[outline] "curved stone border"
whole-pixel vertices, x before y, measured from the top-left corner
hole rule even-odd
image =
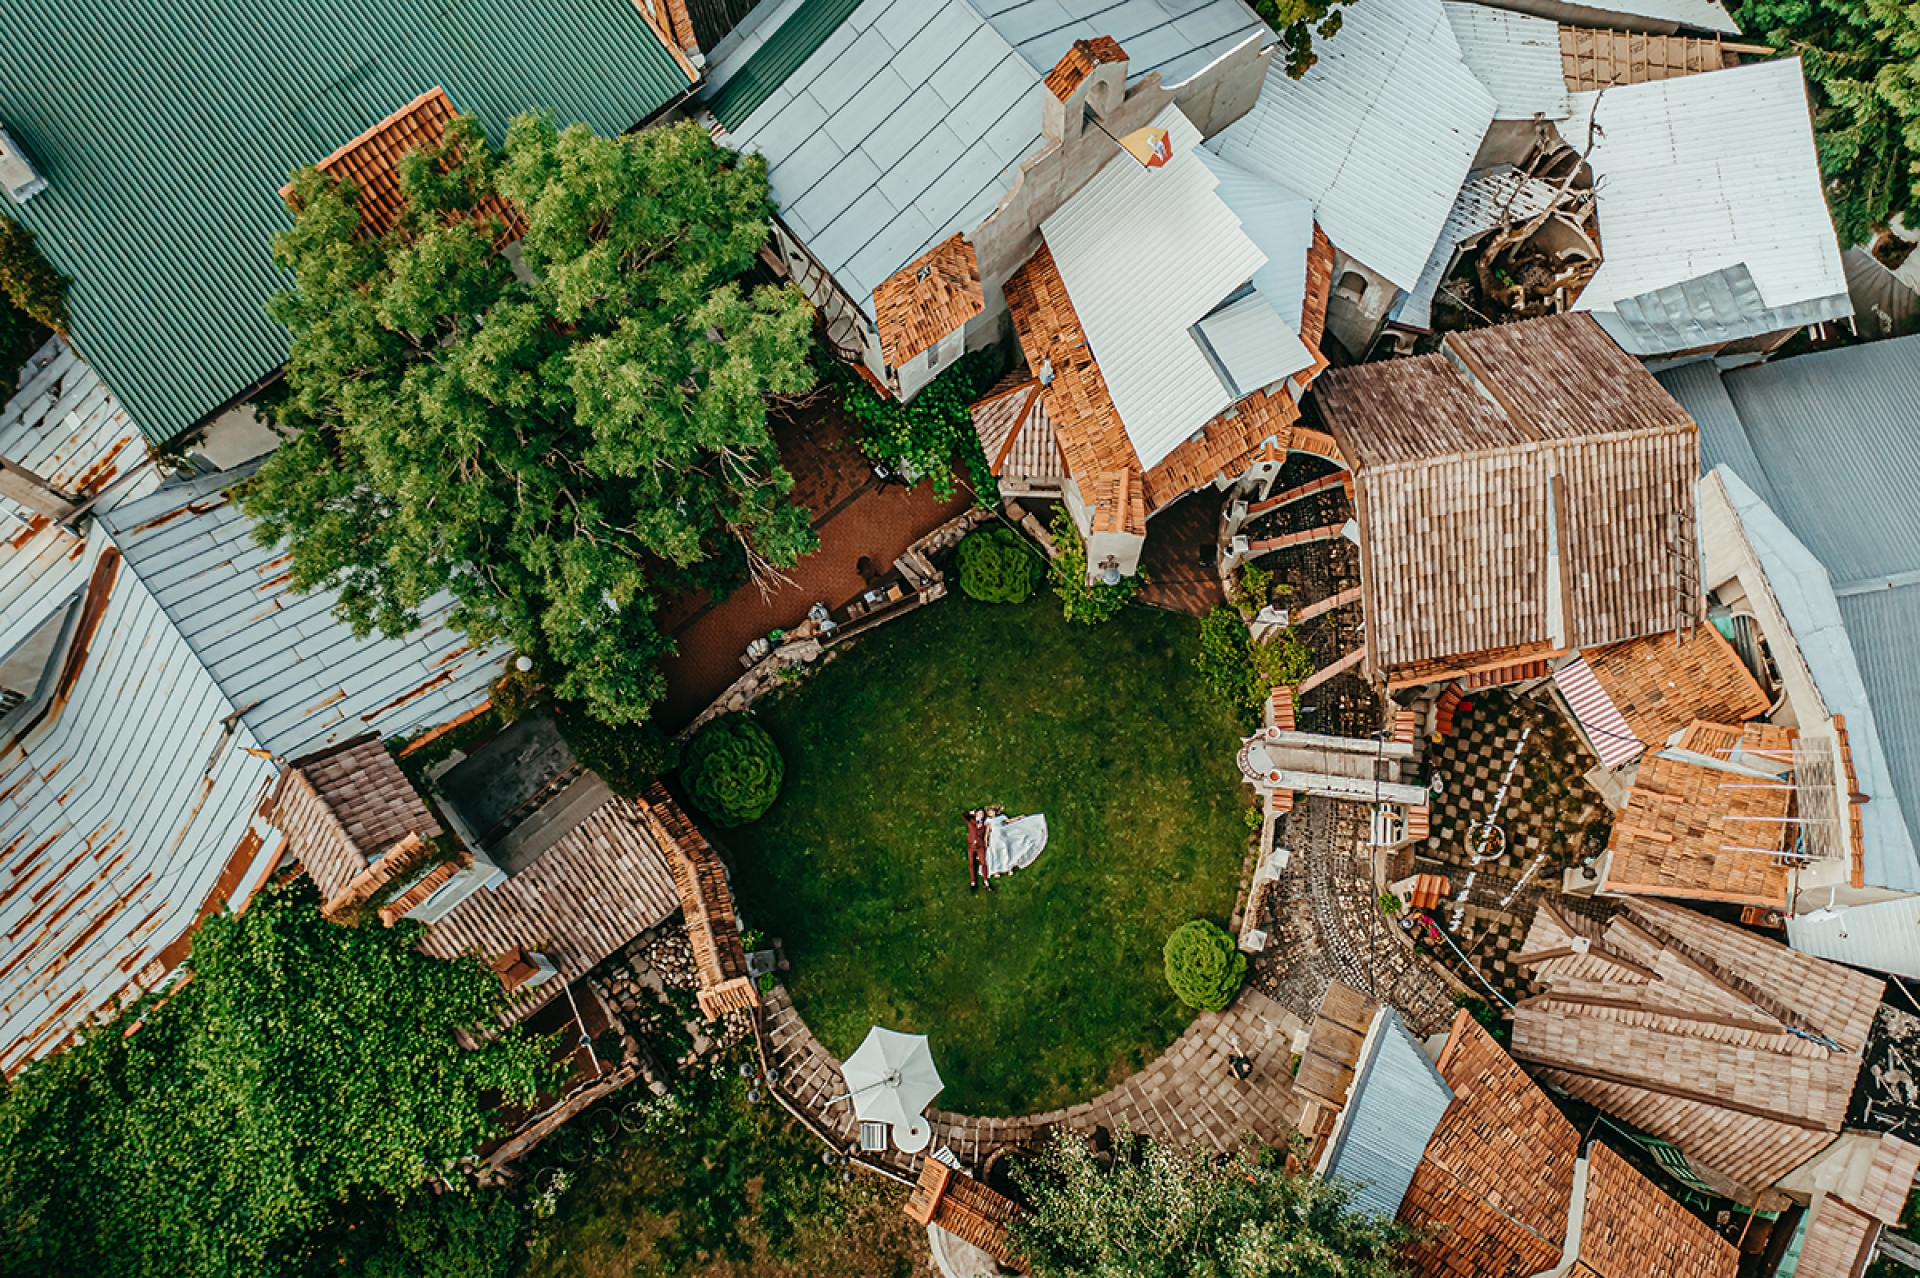
[[[980,1118],[929,1109],[934,1134],[927,1153],[948,1146],[967,1168],[978,1169],[994,1152],[1031,1144],[1055,1126],[1086,1133],[1102,1127],[1116,1133],[1123,1128],[1172,1144],[1204,1144],[1223,1151],[1247,1136],[1269,1145],[1282,1142],[1301,1111],[1292,1089],[1293,1041],[1304,1026],[1299,1018],[1251,986],[1224,1013],[1201,1012],[1178,1041],[1137,1074],[1087,1102],[1045,1113],[1011,1118]],[[837,1059],[818,1042],[781,986],[765,997],[762,1010],[764,1064],[781,1072],[776,1085],[790,1106],[805,1116],[807,1124],[846,1152],[856,1144],[857,1126],[849,1103],[829,1103],[844,1090]],[[907,1155],[891,1149],[871,1158],[901,1175],[914,1176],[924,1155]],[[1230,1075],[1226,1058],[1236,1050],[1253,1058],[1253,1074],[1244,1082]]]

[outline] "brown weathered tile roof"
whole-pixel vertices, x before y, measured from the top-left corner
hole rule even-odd
[[[641,932],[672,915],[680,906],[667,860],[641,807],[624,798],[611,798],[534,861],[493,888],[476,891],[428,929],[420,948],[440,958],[472,953],[490,961],[519,945],[543,953],[556,965],[561,980],[547,982],[509,1012],[510,1021],[523,1018]]]
[[[1541,905],[1520,956],[1548,991],[1520,1003],[1514,1018],[1512,1054],[1536,1067],[1540,1078],[1681,1149],[1695,1166],[1728,1182],[1748,1200],[1831,1141],[1844,1117],[1884,983],[1666,902],[1635,898],[1604,927]]]
[[[1858,1191],[1848,1194],[1849,1200],[1866,1212],[1889,1224],[1895,1223],[1903,1215],[1908,1198],[1920,1173],[1920,1146],[1889,1134],[1881,1134],[1865,1181]]]
[[[1595,1278],[1735,1278],[1739,1263],[1739,1250],[1603,1143],[1589,1145],[1586,1194],[1578,1248],[1578,1263]]]
[[[930,1156],[924,1160],[919,1177],[903,1209],[905,1216],[921,1225],[936,1225],[989,1254],[998,1261],[1027,1272],[1025,1260],[1012,1247],[1008,1233],[1009,1225],[1026,1214],[1023,1208],[990,1187]]]
[[[1362,1047],[1378,1005],[1363,994],[1337,981],[1331,984],[1312,1025],[1308,1043],[1295,1074],[1294,1091],[1336,1111],[1345,1107]]]
[[[1086,78],[1098,65],[1127,61],[1127,56],[1117,41],[1107,35],[1089,39],[1077,39],[1045,78],[1045,84],[1059,101],[1067,101]]]
[[[1031,374],[1043,383],[1042,400],[1070,476],[1087,477],[1139,468],[1138,458],[1088,344],[1049,248],[1043,245],[1005,284],[1006,298]]]
[[[410,834],[436,839],[443,831],[405,775],[375,735],[370,734],[293,762],[283,773],[268,811],[269,819],[288,836],[290,847],[326,899],[336,896],[384,852]]]
[[[461,847],[452,858],[432,865],[443,849],[413,832],[402,837],[323,904],[322,913],[334,922],[343,922],[387,892],[404,884],[404,889],[380,905],[377,913],[384,926],[391,926],[473,861],[472,853]]]
[[[1608,843],[1609,858],[1602,887],[1611,892],[1678,897],[1784,908],[1788,903],[1789,877],[1785,855],[1797,827],[1787,823],[1793,793],[1787,788],[1771,788],[1759,779],[1649,752],[1641,761],[1626,809],[1615,817]],[[1676,748],[1718,758],[1728,758],[1736,747],[1790,760],[1795,730],[1757,721],[1737,727],[1696,721],[1685,730]]]
[[[1405,666],[1458,665],[1467,656],[1545,645],[1563,630],[1569,647],[1593,647],[1693,624],[1701,601],[1684,583],[1696,552],[1692,486],[1698,474],[1697,430],[1678,404],[1586,314],[1549,317],[1446,338],[1459,363],[1437,354],[1330,371],[1317,384],[1320,410],[1354,468],[1369,656],[1375,670],[1392,678]],[[1557,594],[1549,570],[1549,538],[1557,547]]]
[[[1652,635],[1592,649],[1583,654],[1590,669],[1637,737],[1651,750],[1658,750],[1672,734],[1697,720],[1736,725],[1766,714],[1771,703],[1735,651],[1711,623],[1687,631]]]
[[[957,232],[882,282],[874,290],[876,325],[884,359],[892,367],[901,367],[984,310],[984,299],[975,250],[970,242]]]
[[[1052,425],[1046,413],[1039,383],[1021,373],[971,406],[972,419],[991,471],[999,479],[1056,479],[1064,476],[1064,466]]]
[[[345,183],[351,183],[359,193],[360,234],[377,237],[394,228],[405,208],[405,198],[400,188],[399,161],[404,154],[439,145],[456,111],[444,90],[437,85],[316,164],[317,169]],[[498,196],[489,196],[477,211],[479,222],[497,221],[506,227],[506,239],[515,238],[525,230],[516,210]],[[291,182],[281,188],[282,198],[291,202],[293,190]]]
[[[1816,1204],[1802,1239],[1797,1273],[1812,1278],[1816,1275],[1851,1278],[1864,1273],[1881,1233],[1881,1222],[1834,1195],[1822,1195]]]
[[[1408,1249],[1416,1273],[1434,1278],[1527,1278],[1555,1266],[1563,1251],[1580,1142],[1578,1133],[1520,1067],[1464,1009],[1457,1014],[1436,1066],[1455,1094],[1417,1166],[1398,1218],[1424,1235]]]
[[[686,922],[686,933],[693,950],[698,981],[697,998],[704,1015],[716,1020],[726,1012],[759,1006],[759,994],[749,974],[724,865],[697,828],[657,781],[647,789],[643,811],[664,851]]]

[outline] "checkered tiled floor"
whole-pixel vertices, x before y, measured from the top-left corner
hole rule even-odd
[[[1443,904],[1437,916],[1475,967],[1511,1000],[1539,991],[1526,972],[1511,961],[1520,950],[1539,901],[1545,897],[1582,913],[1608,913],[1608,903],[1560,895],[1562,872],[1592,850],[1590,840],[1600,838],[1605,807],[1581,775],[1594,763],[1552,704],[1495,690],[1471,693],[1456,715],[1454,735],[1427,749],[1427,762],[1444,787],[1434,804],[1431,837],[1416,852],[1415,869],[1447,875],[1456,898],[1472,874],[1464,909]],[[1515,749],[1521,751],[1491,836],[1484,831]],[[1487,859],[1474,864],[1484,836]]]

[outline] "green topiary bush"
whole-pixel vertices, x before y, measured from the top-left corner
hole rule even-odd
[[[959,546],[960,587],[970,598],[989,603],[1022,603],[1030,597],[1035,587],[1039,566],[1035,556],[1016,533],[1004,526],[972,532]]]
[[[1163,949],[1164,969],[1168,984],[1183,1003],[1203,1010],[1218,1011],[1225,1009],[1238,992],[1246,971],[1246,957],[1237,948],[1232,938],[1215,924],[1205,920],[1194,920],[1179,926],[1168,938]]]
[[[784,774],[784,761],[775,742],[758,724],[736,713],[713,720],[691,743],[682,773],[682,781],[693,803],[723,828],[734,828],[762,817],[778,797]]]

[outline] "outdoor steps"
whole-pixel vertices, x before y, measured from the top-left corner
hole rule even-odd
[[[1248,542],[1248,554],[1255,556],[1286,548],[1339,538],[1346,525],[1342,522],[1265,539],[1256,540]]]
[[[1317,672],[1301,683],[1297,690],[1297,695],[1302,695],[1359,665],[1364,658],[1365,649],[1356,649],[1333,664]]]
[[[1289,610],[1288,619],[1289,625],[1296,625],[1340,607],[1360,602],[1362,595],[1362,587],[1354,586],[1335,595],[1304,606],[1297,610]]]
[[[1247,517],[1251,519],[1324,491],[1345,486],[1346,477],[1343,472],[1328,475],[1305,483],[1250,505],[1247,509]]]

